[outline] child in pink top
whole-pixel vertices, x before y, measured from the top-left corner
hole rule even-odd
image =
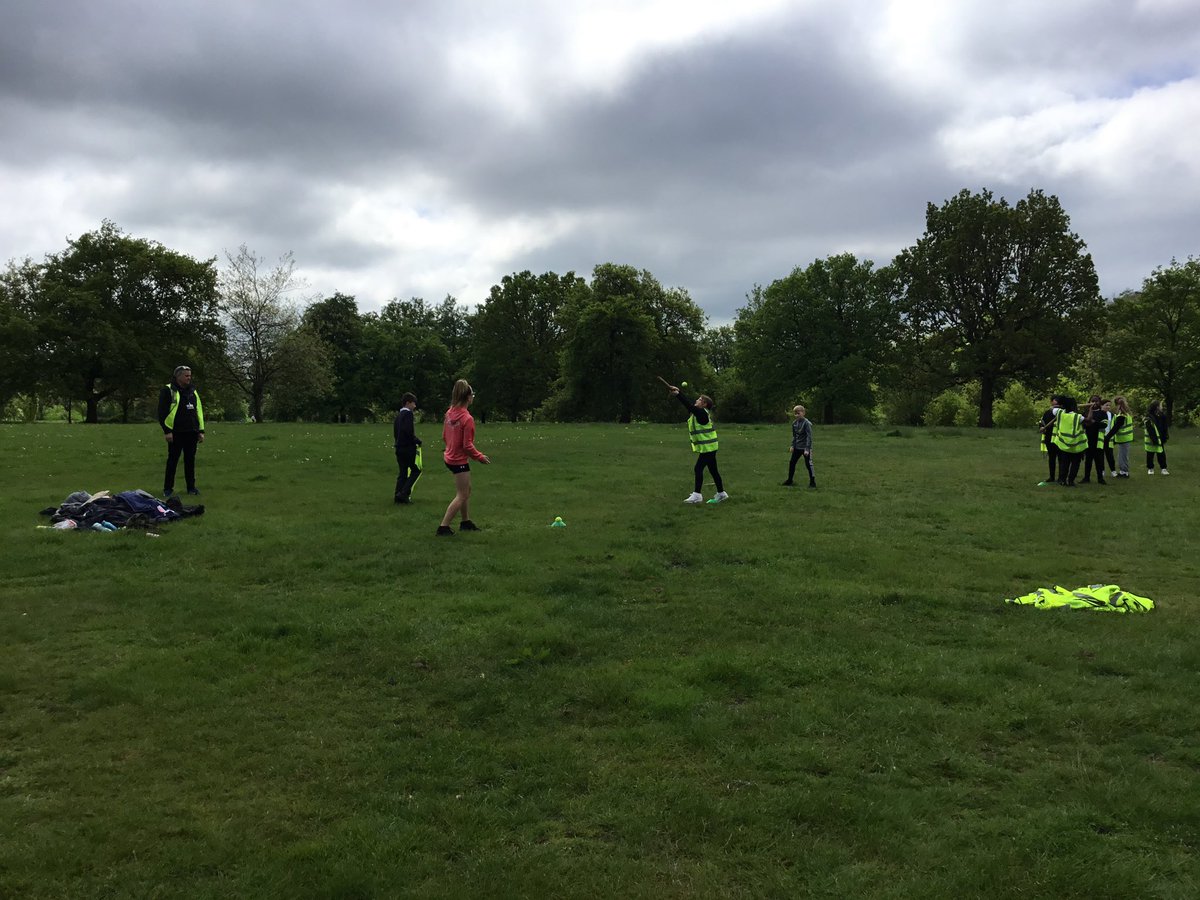
[[[444,462],[455,478],[456,496],[449,504],[436,535],[454,535],[450,524],[456,514],[461,516],[460,531],[476,531],[480,530],[471,520],[469,514],[469,501],[471,490],[469,459],[474,459],[484,464],[489,464],[491,460],[474,446],[475,425],[469,409],[474,396],[473,390],[466,380],[460,378],[453,386],[451,405],[445,415],[443,428]]]

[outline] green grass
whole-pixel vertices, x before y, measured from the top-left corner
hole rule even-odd
[[[785,487],[788,427],[721,427],[721,463],[730,503],[687,507],[692,461],[682,426],[485,426],[477,437],[496,464],[474,469],[473,516],[485,531],[435,539],[433,532],[453,489],[436,451],[437,425],[420,426],[431,462],[409,507],[394,507],[390,426],[215,426],[199,454],[205,516],[163,528],[163,535],[40,532],[37,512],[75,490],[160,488],[163,447],[152,426],[0,426],[0,541],[0,897],[762,896],[1191,898],[1200,894],[1200,711],[1196,436],[1182,431],[1170,445],[1174,474],[1068,490],[1035,486],[1044,468],[1032,434],[817,428],[818,491]],[[1012,608],[1001,601],[1044,585],[1107,582],[1153,598],[1159,608],[1143,617]]]

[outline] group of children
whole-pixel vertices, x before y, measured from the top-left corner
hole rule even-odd
[[[1134,439],[1134,417],[1124,396],[1116,396],[1110,402],[1095,393],[1081,409],[1073,396],[1053,395],[1039,425],[1042,451],[1047,454],[1049,478],[1040,484],[1055,484],[1070,487],[1076,486],[1081,461],[1085,469],[1080,484],[1090,483],[1095,468],[1097,484],[1105,485],[1106,464],[1110,477],[1130,478],[1129,459],[1130,447]],[[1158,400],[1150,404],[1143,422],[1147,474],[1154,475],[1156,459],[1161,475],[1169,475],[1165,447],[1168,436],[1166,417]]]
[[[1073,396],[1053,395],[1039,425],[1042,451],[1047,454],[1048,479],[1040,484],[1057,484],[1069,487],[1090,483],[1094,469],[1097,484],[1106,485],[1105,472],[1114,478],[1129,478],[1129,448],[1134,439],[1134,418],[1126,399],[1119,395],[1110,401],[1093,394],[1081,410]],[[461,378],[454,384],[451,401],[443,422],[444,464],[454,477],[456,491],[435,533],[440,536],[454,535],[451,523],[457,515],[461,531],[480,531],[469,516],[471,459],[486,465],[492,461],[474,445],[475,424],[469,408],[476,394],[468,382]],[[718,440],[711,397],[701,394],[691,400],[676,386],[667,384],[668,390],[688,411],[687,428],[692,450],[696,455],[693,492],[683,501],[691,505],[705,502],[701,492],[706,469],[710,473],[717,491],[707,503],[717,504],[729,499],[717,464]],[[417,398],[405,393],[394,427],[395,447],[400,470],[394,501],[405,504],[420,473],[420,442],[413,433],[412,416]],[[788,473],[783,485],[793,486],[797,463],[803,458],[809,477],[808,487],[817,487],[812,458],[812,426],[802,405],[794,406]],[[1152,402],[1143,421],[1147,474],[1154,474],[1156,460],[1161,474],[1169,475],[1165,446],[1169,430],[1160,401]],[[1076,481],[1082,463],[1084,477]]]
[[[469,408],[476,394],[466,380],[460,378],[453,386],[451,402],[443,421],[444,463],[455,479],[456,496],[448,505],[436,532],[439,537],[456,534],[450,526],[456,515],[460,518],[459,531],[480,531],[470,517],[469,504],[471,492],[470,463],[472,459],[485,465],[492,461],[474,445],[475,424]],[[711,397],[701,394],[692,400],[683,395],[679,387],[668,385],[668,389],[689,412],[687,427],[692,450],[697,455],[694,467],[694,490],[683,502],[693,504],[704,502],[701,492],[705,469],[711,474],[716,490],[708,504],[721,503],[729,498],[717,465],[716,455],[719,448]],[[399,471],[394,498],[397,504],[408,504],[412,489],[421,473],[421,441],[414,435],[413,414],[417,404],[415,394],[405,393],[394,425],[394,443]],[[803,406],[798,405],[793,408],[791,455],[785,486],[792,486],[797,462],[803,458],[809,477],[809,488],[816,488],[812,456],[812,428]]]

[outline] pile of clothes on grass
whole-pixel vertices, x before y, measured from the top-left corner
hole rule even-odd
[[[42,509],[41,514],[50,517],[51,525],[38,527],[57,529],[87,529],[101,531],[113,531],[132,528],[148,530],[166,522],[203,514],[205,506],[184,506],[176,494],[165,500],[161,500],[142,490],[131,490],[112,495],[107,491],[90,494],[84,490],[70,493],[58,506]]]
[[[1122,613],[1138,613],[1149,612],[1155,608],[1154,600],[1122,590],[1118,585],[1096,585],[1086,585],[1072,591],[1057,585],[1051,588],[1039,588],[1028,594],[1005,600],[1006,603],[1042,609],[1083,609]]]

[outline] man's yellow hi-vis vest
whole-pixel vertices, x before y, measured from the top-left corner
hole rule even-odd
[[[166,385],[172,395],[171,405],[165,418],[164,423],[168,429],[173,429],[175,418],[179,407],[180,399],[180,392],[177,385]],[[205,431],[205,425],[202,404],[198,392],[193,391],[193,396],[195,401],[198,426],[199,431]]]

